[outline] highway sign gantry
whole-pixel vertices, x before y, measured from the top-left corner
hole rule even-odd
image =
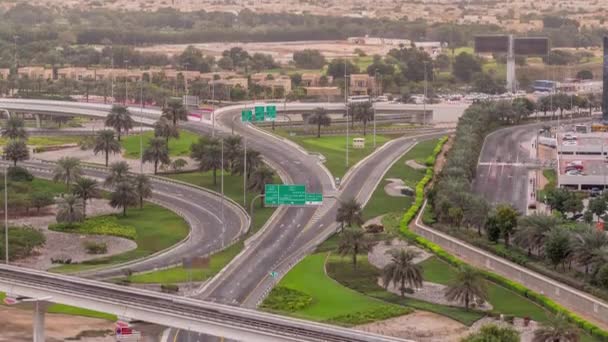
[[[269,121],[275,121],[276,119],[276,106],[272,105],[266,107],[266,120]]]
[[[270,105],[265,107],[263,106],[257,106],[253,109],[243,109],[241,112],[241,122],[249,122],[256,121],[254,122],[271,121],[275,121],[277,112],[275,105]]]
[[[256,106],[255,109],[255,121],[257,122],[264,121],[265,119],[265,107],[260,106]]]
[[[264,199],[265,205],[271,206],[288,205],[294,206],[317,205],[321,205],[323,201],[323,193],[308,193],[306,190],[306,186],[302,184],[288,185],[290,184],[265,184],[265,194]]]
[[[253,114],[252,110],[248,109],[244,109],[241,113],[241,121],[244,122],[251,122],[253,118]]]

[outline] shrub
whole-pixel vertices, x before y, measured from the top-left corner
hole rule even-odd
[[[135,240],[137,236],[136,230],[134,227],[120,224],[115,216],[110,215],[108,216],[102,216],[85,220],[84,222],[72,224],[66,223],[60,223],[49,225],[49,230],[71,233],[99,235],[108,235],[126,238],[133,240]]]
[[[161,292],[175,294],[179,292],[179,286],[175,284],[161,284]]]
[[[330,318],[326,322],[328,323],[346,326],[351,326],[364,324],[383,320],[398,316],[406,315],[414,311],[413,309],[405,307],[396,306],[396,305],[394,306],[384,307],[365,311],[350,313]]]
[[[108,249],[107,245],[104,241],[99,243],[92,241],[85,241],[83,244],[88,254],[103,254],[107,253]]]
[[[56,258],[51,258],[51,263],[54,264],[71,264],[72,262],[72,261],[71,257],[67,256],[59,256]]]
[[[9,232],[8,236],[9,240],[9,259],[15,260],[30,256],[37,247],[42,246],[46,242],[44,234],[37,229],[27,226],[21,227],[9,227]],[[0,238],[0,255],[5,256],[5,244],[4,246],[5,238]],[[4,227],[0,231],[2,236],[4,236]]]
[[[596,280],[599,285],[605,287],[603,288],[608,288],[608,264],[604,264],[598,271],[596,276]]]
[[[40,209],[47,206],[52,205],[55,201],[54,202],[54,197],[52,193],[45,191],[41,191],[43,192],[38,191],[31,194],[30,198],[31,200],[31,205],[38,210],[36,211],[40,213]]]
[[[18,166],[12,166],[8,168],[7,178],[12,181],[19,182],[25,181],[30,182],[34,179],[34,176],[26,169],[22,167]]]
[[[307,294],[303,292],[282,286],[277,286],[272,290],[270,294],[260,307],[274,311],[295,312],[305,308],[312,303],[313,298]]]
[[[384,226],[381,224],[370,224],[365,227],[365,231],[368,233],[374,233],[374,234],[383,232],[384,230]]]

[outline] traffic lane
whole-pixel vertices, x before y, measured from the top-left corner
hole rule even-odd
[[[492,204],[495,205],[502,203],[510,203],[522,213],[526,213],[527,205],[528,177],[528,170],[526,166],[507,164],[491,164],[489,165],[479,165],[477,171],[477,176],[473,184],[473,189],[475,193],[479,194]]]

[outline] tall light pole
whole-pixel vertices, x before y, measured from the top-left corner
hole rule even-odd
[[[373,147],[376,148],[376,106],[372,101],[373,111]],[[375,69],[374,76],[374,81],[376,84],[376,96],[377,98],[380,94],[379,84],[378,81],[377,75],[378,69]]]
[[[212,120],[212,137],[215,137],[215,104],[214,100],[215,86],[215,82],[212,82],[212,112],[211,116]]]
[[[114,92],[115,73],[114,68],[114,59],[113,46],[113,42],[111,45],[111,92],[112,104],[114,104],[115,103]]]
[[[222,239],[221,244],[222,248],[224,247],[225,243],[225,226],[224,205],[224,140],[222,136],[221,143],[221,208],[222,230]]]
[[[140,83],[140,173],[143,174],[143,77]]]
[[[125,60],[125,98],[124,103],[125,107],[127,105],[128,97],[128,75],[129,67],[128,69],[129,61],[130,60]]]
[[[8,253],[9,248],[8,227],[8,186],[7,177],[8,169],[4,169],[4,204],[5,222],[4,226],[5,230],[5,262],[8,266],[9,262],[9,251]]]
[[[424,89],[423,108],[423,125],[426,125],[426,112],[427,92],[427,63],[429,62],[425,61],[423,62],[424,66]]]
[[[347,65],[347,61],[345,57],[344,62],[344,86],[345,102],[346,124],[346,146],[345,163],[347,169],[349,165],[349,119],[348,96],[348,88]]]
[[[243,173],[243,206],[246,207],[247,201],[247,141],[246,137],[243,138],[244,146],[244,157],[243,166],[244,164]]]

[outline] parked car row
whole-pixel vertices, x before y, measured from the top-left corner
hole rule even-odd
[[[583,170],[584,172],[584,168],[582,164],[582,161],[573,161],[568,163],[567,163],[564,172],[565,170],[566,175],[574,176],[579,175],[584,175]]]

